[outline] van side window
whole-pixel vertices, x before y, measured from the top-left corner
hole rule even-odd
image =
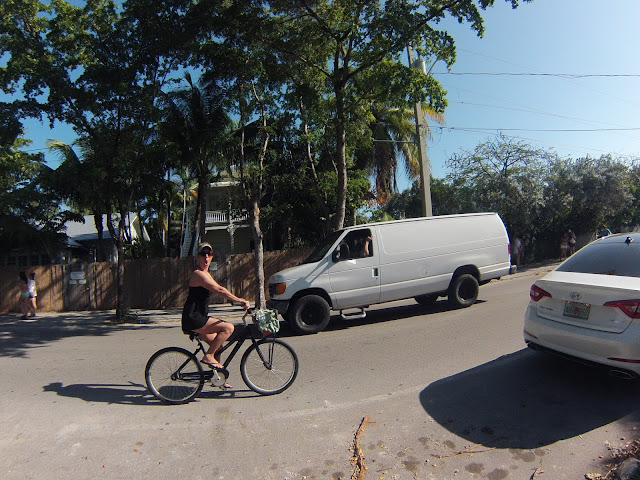
[[[340,259],[353,258],[351,259],[370,257],[374,255],[373,246],[373,237],[370,229],[362,229],[360,230],[353,231],[347,234],[343,241],[343,245],[347,245],[350,253],[350,257],[344,257],[341,250]]]

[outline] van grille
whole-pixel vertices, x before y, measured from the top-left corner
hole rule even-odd
[[[276,285],[274,284],[270,284],[269,283],[268,288],[269,297],[272,298],[276,295]]]

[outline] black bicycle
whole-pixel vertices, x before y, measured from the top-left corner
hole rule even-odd
[[[191,341],[196,341],[198,346],[194,352],[180,347],[166,347],[153,354],[147,362],[145,373],[146,384],[155,397],[164,402],[172,404],[184,404],[194,399],[202,390],[206,381],[211,381],[212,385],[223,390],[227,389],[226,382],[229,375],[227,368],[231,361],[245,342],[250,339],[251,344],[244,353],[240,362],[240,370],[243,381],[253,391],[262,395],[271,395],[281,393],[293,383],[297,375],[299,366],[297,356],[292,347],[272,334],[266,334],[259,330],[257,326],[246,322],[247,311],[242,318],[243,323],[235,326],[234,332],[220,351],[222,353],[233,347],[223,363],[223,369],[212,369],[205,371],[197,356],[200,352],[205,353],[206,349],[196,332],[189,334]]]

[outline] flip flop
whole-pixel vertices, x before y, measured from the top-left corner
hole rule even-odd
[[[216,362],[217,363],[208,362],[203,359],[199,361],[201,362],[201,363],[208,366],[213,369],[218,370],[223,370],[224,368],[225,367],[221,364]]]

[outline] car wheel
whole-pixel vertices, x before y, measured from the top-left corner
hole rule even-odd
[[[288,319],[293,329],[300,333],[306,334],[309,333],[316,333],[324,329],[330,321],[330,308],[325,299],[317,295],[306,295],[296,301],[290,313],[288,311]]]
[[[434,304],[437,300],[439,296],[438,294],[424,294],[426,295],[422,295],[415,297],[416,302],[421,305],[425,306],[429,306]]]
[[[448,294],[448,301],[454,308],[468,307],[475,303],[477,299],[479,291],[479,287],[477,279],[472,274],[463,274],[454,278],[450,286]]]

